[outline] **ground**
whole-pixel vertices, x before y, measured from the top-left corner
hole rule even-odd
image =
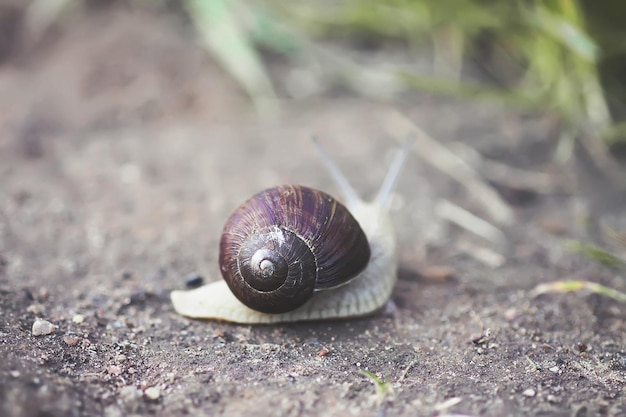
[[[373,194],[402,138],[392,138],[385,126],[391,106],[332,91],[301,100],[284,99],[279,121],[258,123],[245,95],[194,41],[193,33],[181,17],[142,10],[105,9],[78,13],[35,44],[10,37],[17,32],[4,28],[0,69],[0,350],[0,414],[4,416],[163,415],[445,416],[459,415],[626,416],[626,313],[622,304],[585,293],[533,295],[532,290],[541,283],[558,279],[588,279],[625,291],[624,276],[567,250],[567,239],[602,243],[591,223],[624,233],[623,199],[586,164],[555,164],[553,154],[560,133],[553,117],[520,113],[491,103],[461,102],[418,94],[406,96],[398,109],[443,143],[462,142],[507,165],[547,173],[556,185],[552,191],[536,192],[498,187],[513,210],[514,222],[503,227],[507,241],[497,246],[445,222],[436,209],[444,199],[489,219],[481,200],[416,154],[410,155],[394,197],[392,212],[399,248],[399,280],[389,305],[375,316],[354,320],[255,327],[189,319],[175,315],[167,294],[185,287],[185,277],[197,272],[209,282],[218,279],[217,246],[222,225],[235,206],[261,188],[282,183],[299,183],[338,193],[307,138],[313,132],[365,197]],[[31,327],[38,317],[58,326],[52,334],[33,336]],[[361,370],[370,371],[386,384],[383,394]],[[272,64],[277,77],[289,71],[284,62]]]

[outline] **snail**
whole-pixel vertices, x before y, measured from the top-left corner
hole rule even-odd
[[[346,178],[317,142],[313,141],[322,161],[338,186],[345,201],[345,205],[323,192],[305,186],[287,185],[267,189],[256,194],[235,210],[226,223],[220,242],[219,264],[224,279],[189,291],[176,290],[170,293],[175,312],[188,317],[252,324],[339,319],[366,316],[382,308],[389,299],[396,280],[397,268],[394,233],[389,213],[389,200],[409,148],[407,144],[394,159],[375,199],[370,202],[363,201],[350,185]]]

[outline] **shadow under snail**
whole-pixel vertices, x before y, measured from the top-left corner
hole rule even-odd
[[[324,164],[338,186],[345,201],[345,206],[326,193],[303,186],[291,185],[278,186],[259,192],[237,208],[226,222],[220,242],[219,264],[224,280],[211,283],[190,291],[173,291],[170,296],[176,312],[187,317],[253,324],[350,318],[364,316],[379,310],[389,299],[396,280],[397,268],[394,233],[389,213],[389,199],[409,149],[408,143],[393,161],[375,199],[369,203],[361,199],[338,168],[329,158],[320,146],[314,142]]]

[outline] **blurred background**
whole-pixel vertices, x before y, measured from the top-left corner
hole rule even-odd
[[[261,119],[274,119],[281,112],[280,98],[300,99],[348,94],[399,104],[415,90],[441,95],[493,102],[554,117],[561,128],[556,158],[567,159],[575,139],[591,140],[616,150],[625,146],[626,127],[623,123],[626,91],[624,80],[626,65],[626,5],[616,1],[534,0],[503,1],[491,0],[396,0],[384,2],[373,0],[309,1],[248,0],[3,0],[0,4],[0,62],[7,62],[36,48],[43,50],[54,41],[59,29],[87,13],[99,13],[114,6],[129,11],[141,9],[165,15],[171,20],[185,21],[195,40],[246,94],[252,108]],[[92,27],[93,31],[107,31],[110,27]]]

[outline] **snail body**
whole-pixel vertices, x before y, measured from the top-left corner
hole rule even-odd
[[[342,191],[345,206],[327,194],[307,187],[289,185],[276,187],[258,193],[237,209],[227,221],[220,243],[220,266],[224,279],[190,291],[173,291],[171,297],[175,310],[183,316],[253,324],[335,319],[365,316],[379,310],[389,299],[396,280],[397,267],[395,237],[388,209],[389,196],[406,155],[407,147],[394,161],[375,201],[366,202],[359,198],[338,169],[318,146],[322,159]]]

